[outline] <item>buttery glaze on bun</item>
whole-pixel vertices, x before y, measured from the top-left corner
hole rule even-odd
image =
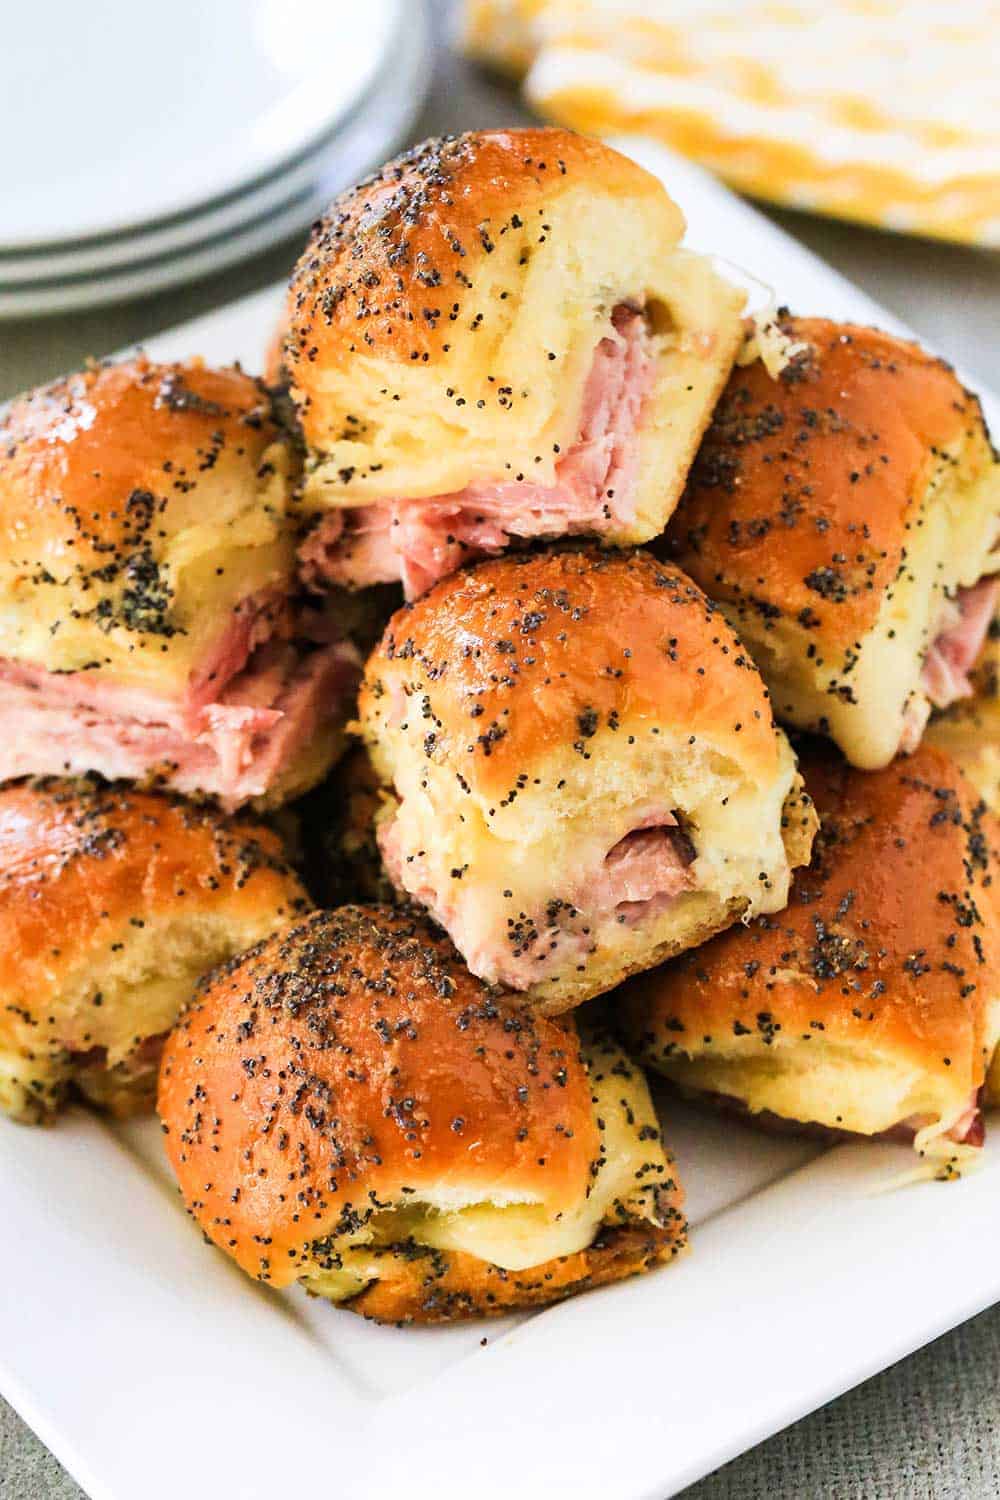
[[[278,1288],[295,1283],[369,1317],[392,1322],[438,1322],[547,1302],[640,1271],[673,1257],[685,1243],[680,1189],[662,1145],[644,1077],[606,1036],[580,1041],[572,1024],[557,1024],[515,1008],[470,976],[448,941],[422,921],[384,908],[348,907],[309,915],[208,978],[164,1049],[158,1098],[166,1148],[189,1210],[201,1229],[249,1274]]]
[[[925,735],[926,741],[952,756],[983,798],[993,814],[1000,815],[1000,617],[994,616],[979,656],[969,676],[973,696],[958,700],[944,711],[932,717]]]
[[[773,717],[759,673],[717,610],[686,576],[646,554],[583,550],[503,557],[451,577],[395,616],[368,664],[359,699],[359,726],[387,795],[376,830],[386,867],[397,887],[427,907],[450,935],[474,974],[518,992],[543,1011],[561,1012],[707,937],[741,915],[778,910],[786,903],[791,865],[807,860],[816,818],[799,793],[794,755]]]
[[[465,561],[504,550],[513,538],[594,535],[614,544],[646,540],[662,531],[741,340],[742,293],[718,277],[705,259],[679,247],[685,221],[657,179],[611,148],[564,130],[537,129],[481,132],[424,142],[336,201],[317,228],[292,277],[283,338],[284,377],[296,405],[307,452],[304,508],[325,514],[301,552],[307,582],[358,586],[401,578],[410,598]]]
[[[801,753],[802,772],[822,822],[810,866],[796,872],[788,910],[731,929],[702,948],[626,987],[617,1010],[626,1036],[646,1062],[686,1089],[761,1115],[864,1136],[902,1133],[947,1169],[960,1152],[955,1143],[981,1144],[980,1092],[1000,1034],[1000,912],[995,884],[997,826],[953,761],[929,746],[877,773],[860,773],[818,743]]]
[[[184,792],[210,792],[231,806],[255,797],[279,800],[320,778],[339,746],[345,694],[356,678],[357,656],[343,640],[318,646],[302,638],[288,598],[296,585],[295,521],[288,508],[297,466],[291,445],[281,440],[262,387],[237,369],[210,370],[198,361],[158,365],[140,357],[122,363],[98,365],[16,400],[0,421],[0,708],[7,730],[0,748],[0,780],[28,774],[98,772],[110,778],[156,779]]]
[[[830,736],[854,765],[874,770],[918,743],[932,705],[941,708],[969,691],[967,676],[993,612],[997,586],[990,575],[1000,564],[994,549],[1000,524],[1000,473],[976,398],[963,389],[948,366],[912,345],[872,329],[814,319],[786,318],[780,328],[800,348],[775,380],[760,361],[733,373],[668,532],[669,552],[712,597],[723,602],[769,683],[777,717]]]
[[[305,892],[286,861],[278,838],[267,828],[249,819],[234,819],[163,796],[93,783],[49,780],[0,788],[0,1107],[17,1119],[39,1122],[57,1110],[71,1086],[118,1115],[152,1107],[162,1041],[205,970],[254,943],[306,906]]]

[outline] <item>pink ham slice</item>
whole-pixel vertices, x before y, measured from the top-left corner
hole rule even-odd
[[[268,590],[240,601],[233,611],[228,623],[193,676],[188,689],[188,703],[205,704],[211,702],[231,679],[240,672],[258,647],[277,638],[286,639],[291,635],[293,626],[290,602],[285,594],[276,589]]]
[[[577,441],[556,465],[555,484],[541,485],[527,479],[479,482],[450,495],[414,500],[389,499],[354,509],[332,511],[319,522],[300,548],[302,576],[309,587],[319,589],[335,584],[353,588],[401,580],[408,598],[413,599],[463,563],[503,551],[512,537],[529,538],[602,533],[628,525],[634,514],[632,499],[638,462],[641,409],[653,382],[654,364],[643,314],[626,304],[619,304],[612,314],[612,331],[598,343],[584,393]]]
[[[975,663],[996,610],[1000,580],[989,576],[970,588],[960,589],[950,607],[951,618],[935,638],[927,654],[921,677],[921,687],[935,708],[942,709],[962,698],[970,696],[974,692],[968,675]]]
[[[175,700],[142,695],[83,672],[58,674],[0,659],[0,702],[6,731],[0,746],[0,781],[26,775],[99,773],[108,778],[144,779],[153,773],[177,791],[211,793],[230,809],[268,791],[308,741],[328,723],[345,716],[347,699],[359,676],[360,660],[354,647],[343,640],[311,651],[278,639],[258,645],[244,663],[230,641],[217,655],[216,677],[229,670],[229,682],[218,683],[215,699],[205,702],[206,673],[196,674],[187,698]],[[257,626],[243,632],[248,648],[260,632],[259,615]]]
[[[695,852],[672,815],[668,814],[656,825],[633,830],[614,846],[606,857],[597,887],[597,903],[604,911],[611,910],[631,923],[662,909],[684,891],[692,889],[695,883],[691,870]]]

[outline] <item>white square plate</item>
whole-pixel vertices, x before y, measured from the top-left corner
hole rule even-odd
[[[813,1144],[769,1138],[666,1102],[665,1135],[676,1151],[694,1227],[692,1253],[670,1268],[524,1318],[435,1330],[386,1330],[303,1296],[258,1288],[202,1242],[179,1208],[152,1120],[117,1127],[77,1110],[50,1131],[0,1124],[0,1387],[95,1500],[175,1500],[181,1495],[263,1500],[311,1494],[356,1500],[510,1500],[510,1496],[607,1500],[661,1500],[741,1451],[1000,1298],[1000,1144],[986,1146],[984,1166],[961,1182],[884,1189],[913,1159],[905,1147],[853,1145],[821,1152]],[[662,176],[689,216],[689,242],[744,266],[797,310],[900,327],[868,298],[701,172],[640,141],[629,150]],[[274,288],[150,342],[157,357],[196,353],[257,367],[282,296]],[[986,414],[1000,428],[995,399]]]

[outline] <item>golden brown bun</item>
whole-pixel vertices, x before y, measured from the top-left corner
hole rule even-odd
[[[909,720],[919,730],[929,707],[919,676],[947,594],[976,582],[989,565],[1000,516],[1000,471],[991,452],[978,401],[962,388],[949,367],[910,344],[873,329],[791,317],[780,326],[802,349],[774,380],[761,361],[733,372],[668,532],[669,552],[713,598],[723,600],[769,681],[778,717],[830,735],[854,763],[871,770],[887,763],[900,746]]]
[[[809,808],[782,817],[795,783],[795,761],[784,735],[775,728],[763,682],[722,617],[685,575],[645,554],[583,550],[508,556],[453,576],[395,616],[368,664],[359,699],[359,723],[382,784],[393,791],[378,821],[381,847],[392,878],[445,926],[475,973],[524,992],[529,1002],[557,1012],[611,987],[627,975],[708,936],[741,912],[780,909],[786,898],[790,864],[807,858],[814,823]],[[668,909],[627,914],[597,896],[610,851],[635,832],[674,826],[666,841],[692,874]],[[648,858],[672,857],[666,844]]]
[[[611,148],[562,129],[481,131],[422,143],[337,200],[318,226],[292,277],[284,336],[284,376],[295,400],[308,452],[304,499],[307,508],[325,509],[453,495],[471,484],[516,480],[552,485],[558,460],[578,438],[584,390],[600,339],[612,334],[611,313],[622,305],[645,310],[656,375],[641,418],[639,464],[627,514],[590,527],[613,541],[643,540],[663,529],[741,338],[742,293],[720,279],[703,258],[679,248],[684,219],[657,179]]]
[[[190,1211],[207,1235],[252,1275],[280,1288],[300,1279],[310,1289],[380,1318],[429,1321],[508,1307],[561,1295],[587,1280],[625,1273],[676,1252],[682,1236],[678,1189],[668,1170],[641,1075],[626,1064],[613,1074],[603,1064],[622,1057],[606,1039],[594,1044],[587,1067],[574,1029],[518,1011],[469,975],[448,942],[422,921],[384,908],[349,907],[310,915],[208,978],[164,1049],[159,1098],[167,1151]],[[531,1245],[568,1232],[580,1232],[572,1270],[530,1264]],[[631,1113],[625,1148],[591,1102],[604,1086],[627,1099]],[[502,1245],[527,1279],[473,1251],[475,1245]],[[641,1231],[612,1253],[600,1240],[604,1227]],[[612,1190],[593,1225],[585,1221],[590,1190],[596,1198],[606,1183]]]
[[[39,1119],[58,1107],[70,1083],[119,1114],[152,1105],[160,1043],[203,972],[262,937],[305,905],[304,889],[286,862],[279,839],[267,828],[252,820],[230,819],[174,799],[115,786],[52,781],[3,787],[0,797],[0,1106],[20,1119]]]
[[[373,1259],[381,1274],[350,1302],[350,1309],[378,1322],[399,1324],[434,1324],[476,1317],[500,1316],[515,1310],[551,1304],[572,1295],[649,1271],[685,1249],[684,1223],[679,1209],[672,1223],[634,1222],[604,1226],[586,1249],[556,1257],[528,1270],[510,1271],[461,1251],[432,1249],[416,1256],[409,1245],[402,1250],[390,1247],[375,1253]]]
[[[119,364],[99,364],[15,400],[0,423],[0,655],[58,672],[81,670],[162,693],[179,693],[241,599],[276,588],[286,592],[294,574],[294,539],[285,515],[292,458],[273,424],[262,387],[237,369],[211,370],[198,361],[158,366],[141,356]]]
[[[730,930],[707,945],[626,988],[617,1007],[627,1036],[645,1061],[685,1087],[736,1101],[752,1111],[867,1135],[876,1135],[905,1123],[926,1131],[924,1142],[953,1130],[959,1140],[976,1123],[970,1113],[1000,1033],[1000,943],[995,875],[997,826],[953,762],[929,746],[877,773],[860,773],[818,742],[801,752],[802,772],[822,822],[811,865],[795,874],[788,910]]]

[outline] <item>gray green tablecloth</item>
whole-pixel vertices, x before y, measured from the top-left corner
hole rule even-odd
[[[1000,1307],[988,1312],[736,1460],[685,1493],[685,1500],[982,1500],[1000,1495]],[[776,216],[783,225],[890,308],[975,378],[1000,390],[1000,258],[958,248],[889,237],[874,232],[785,213]],[[0,327],[0,398],[79,363],[87,354],[102,354],[201,313],[285,275],[297,247],[287,244],[242,268],[185,289],[87,315]],[[434,88],[417,134],[520,122],[527,118],[511,92],[450,55],[443,44],[443,23],[449,0],[434,0],[441,39]],[[0,1495],[3,1500],[76,1500],[84,1494],[7,1405],[0,1401]],[[444,1495],[441,1500],[475,1500]]]

